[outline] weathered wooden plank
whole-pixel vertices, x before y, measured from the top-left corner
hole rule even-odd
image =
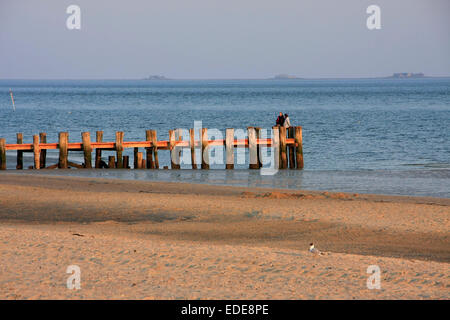
[[[47,150],[40,147],[40,168],[45,168],[46,166],[46,160]],[[40,145],[48,143],[47,142],[47,135],[45,132],[41,132],[39,135],[40,141]]]
[[[249,158],[249,169],[259,169],[259,166],[257,156],[256,132],[256,131],[254,127],[249,127],[247,128],[248,134],[248,138]]]
[[[123,168],[123,149],[124,151],[123,145],[124,133],[120,131],[116,132],[116,138],[115,145],[117,158],[117,162],[116,167],[119,168]]]
[[[227,128],[226,131],[226,144],[225,142],[226,150],[226,169],[234,169],[234,128]]]
[[[202,160],[201,169],[205,169],[208,170],[209,168],[209,142],[208,137],[207,128],[202,128],[201,130],[201,134],[202,154]]]
[[[280,135],[280,144],[281,164],[281,169],[287,169],[288,164],[287,161],[287,154],[286,135],[286,128],[281,126],[279,129]]]
[[[261,134],[262,128],[258,127],[255,128],[256,132],[256,136],[257,152],[257,156],[258,168],[260,168],[263,166],[262,161],[262,157],[261,152],[262,154],[262,148],[260,145]]]
[[[143,168],[142,164],[143,166],[143,154],[142,152],[138,152],[137,155],[136,159],[137,163],[137,169],[141,169]]]
[[[296,153],[296,159],[297,169],[299,170],[303,169],[304,165],[303,155],[302,138],[302,128],[301,126],[297,126],[296,128],[295,126],[295,133]]]
[[[92,149],[91,144],[90,133],[88,132],[82,132],[81,137],[82,135],[82,141],[84,157],[84,168],[92,168]]]
[[[123,156],[123,164],[124,168],[128,169],[130,168],[129,163],[129,156]]]
[[[92,149],[99,149],[104,150],[115,151],[115,142],[91,142]],[[6,150],[18,150],[28,152],[26,151],[33,152],[33,147],[32,143],[24,144],[6,144]],[[141,142],[127,142],[123,141],[123,148],[145,148],[150,146],[150,143],[145,141]],[[45,144],[40,144],[40,149],[51,150],[55,150],[59,149],[59,143],[47,143]],[[68,143],[68,150],[73,151],[83,151],[81,142],[76,143]],[[169,150],[169,141],[157,141],[156,144],[157,148],[161,150]],[[209,146],[224,146],[226,142],[225,140],[211,140],[207,142]],[[248,139],[238,139],[234,141],[234,146],[243,146],[248,147]],[[180,147],[190,147],[189,141],[176,141],[176,145]],[[270,140],[260,139],[257,143],[269,144],[270,147]],[[289,144],[289,138],[285,141]]]
[[[296,165],[295,157],[295,145],[293,144],[288,144],[289,163],[289,168],[291,169],[295,169]],[[293,127],[289,127],[287,130],[288,134],[288,138],[294,138],[294,134],[295,128]]]
[[[273,134],[272,145],[273,158],[274,164],[273,169],[279,169],[281,164],[280,163],[281,156],[280,151],[281,151],[280,146],[280,135],[279,130],[280,126],[276,126],[272,127]]]
[[[139,152],[139,148],[138,147],[134,147],[133,154],[133,165],[134,169],[137,169],[138,167],[137,156]]]
[[[0,170],[6,170],[6,141],[4,138],[0,138]]]
[[[45,169],[54,169],[58,168],[59,164],[57,163],[58,164],[51,165],[46,167]]]
[[[183,129],[181,128],[179,128],[175,130],[176,143],[175,144],[175,150],[177,159],[178,169],[182,168],[181,167],[181,155],[183,151],[183,147],[189,147],[189,141],[184,141],[183,138]]]
[[[95,154],[95,168],[101,168],[101,164],[102,150],[101,148],[96,148]],[[101,143],[103,139],[103,131],[96,131],[96,141],[97,143]],[[91,146],[92,148],[92,145]]]
[[[190,142],[191,159],[191,163],[192,169],[197,169],[196,159],[195,152],[196,147],[195,144],[195,130],[191,128],[189,131],[190,140],[189,144]]]
[[[171,168],[174,169],[180,169],[179,164],[179,154],[177,151],[175,146],[176,140],[175,130],[169,130],[169,140],[170,150]]]
[[[158,147],[157,132],[156,130],[152,130],[152,141],[153,153],[154,157],[155,169],[159,169],[159,164],[158,151]]]
[[[154,166],[153,155],[153,146],[152,148],[151,146],[146,148],[146,161],[147,161],[146,165],[147,169],[154,169],[155,165]],[[151,130],[146,130],[146,141],[151,143],[150,144],[151,145],[152,145],[151,142],[152,142],[152,134]]]
[[[58,145],[59,149],[59,166],[57,166],[61,169],[67,169],[68,167],[68,133],[66,132],[60,132],[59,135],[59,141]]]
[[[38,170],[41,168],[40,163],[40,154],[39,139],[39,135],[33,135],[33,146],[34,162],[34,166],[33,168]]]
[[[23,151],[17,151],[17,159],[16,169],[20,170],[23,169]],[[23,134],[21,133],[17,133],[16,136],[17,140],[17,144],[23,144]]]
[[[85,166],[69,161],[68,162],[68,167],[74,167],[78,169],[83,169],[84,167]]]
[[[108,159],[108,168],[116,168],[115,156],[109,156]]]

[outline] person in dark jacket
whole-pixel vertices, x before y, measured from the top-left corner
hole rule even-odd
[[[279,115],[276,120],[276,125],[279,126],[283,126],[285,121],[285,118],[282,112],[280,112]]]

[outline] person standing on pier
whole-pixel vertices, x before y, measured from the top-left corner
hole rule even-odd
[[[282,112],[280,112],[279,115],[276,120],[276,125],[279,126],[283,126],[285,121],[285,119]]]
[[[290,126],[291,128],[291,125],[289,117],[287,113],[285,113],[284,116],[284,126],[287,130]]]

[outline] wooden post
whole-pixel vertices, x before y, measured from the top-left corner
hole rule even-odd
[[[303,155],[302,140],[302,128],[301,126],[297,126],[296,128],[295,126],[295,133],[296,151],[296,159],[297,169],[303,169],[304,165]]]
[[[177,129],[176,130],[176,135],[177,141],[183,141],[183,129],[179,128]]]
[[[68,133],[66,132],[60,132],[59,135],[59,145],[58,143],[59,151],[59,163],[58,167],[61,169],[67,169],[68,167]]]
[[[181,167],[181,155],[183,151],[183,147],[175,145],[176,156],[178,161],[178,169],[182,168]],[[175,132],[176,140],[181,142],[182,140],[183,142],[183,129],[179,128],[175,130]]]
[[[257,156],[257,146],[256,135],[256,131],[254,127],[249,127],[247,128],[248,132],[248,139],[249,159],[249,169],[259,169],[259,166]]]
[[[175,143],[175,147],[174,147],[177,164],[177,169],[180,169],[181,167],[181,159],[182,147],[176,144]],[[175,130],[175,135],[176,141],[183,141],[183,130],[179,128]]]
[[[133,156],[134,154],[133,160],[134,158],[134,164],[133,162],[134,168],[135,169],[139,168],[138,167],[137,157],[139,152],[139,148],[135,147],[134,149]]]
[[[281,157],[280,150],[280,137],[279,130],[280,126],[275,126],[273,127],[272,128],[273,132],[272,145],[273,159],[275,163],[273,169],[279,169],[281,165],[280,161]]]
[[[128,169],[130,168],[129,165],[129,156],[123,156],[123,164],[124,168]]]
[[[175,142],[175,134],[174,130],[169,130],[169,146],[170,156],[171,168],[174,169],[175,169],[176,166],[174,158],[175,156],[173,150],[173,149]]]
[[[47,150],[45,149],[41,149],[40,154],[40,168],[45,168],[46,166],[46,158]],[[39,134],[40,142],[41,143],[47,143],[47,137],[46,133],[43,132]]]
[[[288,165],[287,160],[287,155],[286,136],[286,128],[281,126],[279,130],[280,134],[280,142],[281,162],[281,169],[287,169]]]
[[[92,168],[92,151],[91,144],[90,133],[88,132],[82,132],[82,147],[84,154],[84,168]]]
[[[208,170],[209,168],[209,148],[208,143],[209,145],[208,139],[207,128],[202,128],[201,133],[202,153],[202,161],[201,168],[204,169]]]
[[[147,169],[154,169],[154,164],[152,152],[153,152],[152,143],[151,144],[152,138],[152,134],[151,130],[146,130],[146,141],[149,142],[150,142],[150,147],[146,148],[146,161],[147,161],[146,165]]]
[[[0,138],[0,170],[6,170],[6,141],[4,138]]]
[[[262,162],[261,152],[262,148],[260,144],[257,144],[257,158],[258,166],[260,169],[263,165]],[[261,130],[263,130],[259,127],[257,127],[255,128],[256,132],[256,137],[257,139],[261,139]]]
[[[191,157],[191,161],[192,169],[197,169],[196,159],[195,154],[195,131],[194,129],[190,129],[189,131],[190,139],[190,145]]]
[[[95,169],[96,168],[100,168],[101,159],[102,151],[100,148],[96,148]],[[102,142],[103,136],[103,131],[97,131],[96,134],[96,142]]]
[[[40,154],[39,139],[39,135],[33,135],[33,145],[34,163],[34,169],[40,169]]]
[[[109,156],[108,161],[108,168],[116,168],[115,156]]]
[[[157,132],[156,130],[152,130],[151,133],[152,133],[151,137],[152,139],[153,151],[154,159],[155,169],[159,169],[158,149],[157,146]]]
[[[175,147],[176,141],[175,130],[169,130],[169,144],[171,163],[171,168],[174,169],[180,169],[179,162],[179,154],[176,149],[176,145]]]
[[[234,128],[227,128],[226,131],[226,169],[234,169]]]
[[[295,169],[296,165],[295,158],[295,143],[294,145],[290,145],[288,146],[289,156],[289,168],[291,169]],[[294,127],[290,127],[286,130],[288,130],[288,137],[290,138],[294,138]]]
[[[119,131],[117,132],[116,133],[116,139],[115,146],[117,158],[117,163],[116,167],[119,168],[123,168],[123,156],[122,158],[123,150],[123,143],[124,133]]]
[[[137,155],[136,162],[137,160],[137,169],[142,169],[143,159],[143,154],[142,152],[138,152]]]
[[[23,169],[23,151],[17,151],[17,162],[16,169],[20,170]],[[17,140],[17,144],[23,144],[23,135],[22,133],[18,133],[16,134]]]

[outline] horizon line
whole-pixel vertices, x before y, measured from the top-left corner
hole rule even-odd
[[[422,77],[414,78],[393,78],[391,74],[390,76],[371,76],[349,77],[306,77],[284,78],[277,78],[273,77],[263,78],[170,78],[158,79],[136,78],[0,78],[0,81],[9,80],[139,80],[154,81],[158,81],[185,80],[278,80],[282,81],[297,80],[336,80],[369,79],[397,79],[402,80],[415,79],[438,78],[450,78],[450,75],[436,76],[430,75],[426,75]]]

